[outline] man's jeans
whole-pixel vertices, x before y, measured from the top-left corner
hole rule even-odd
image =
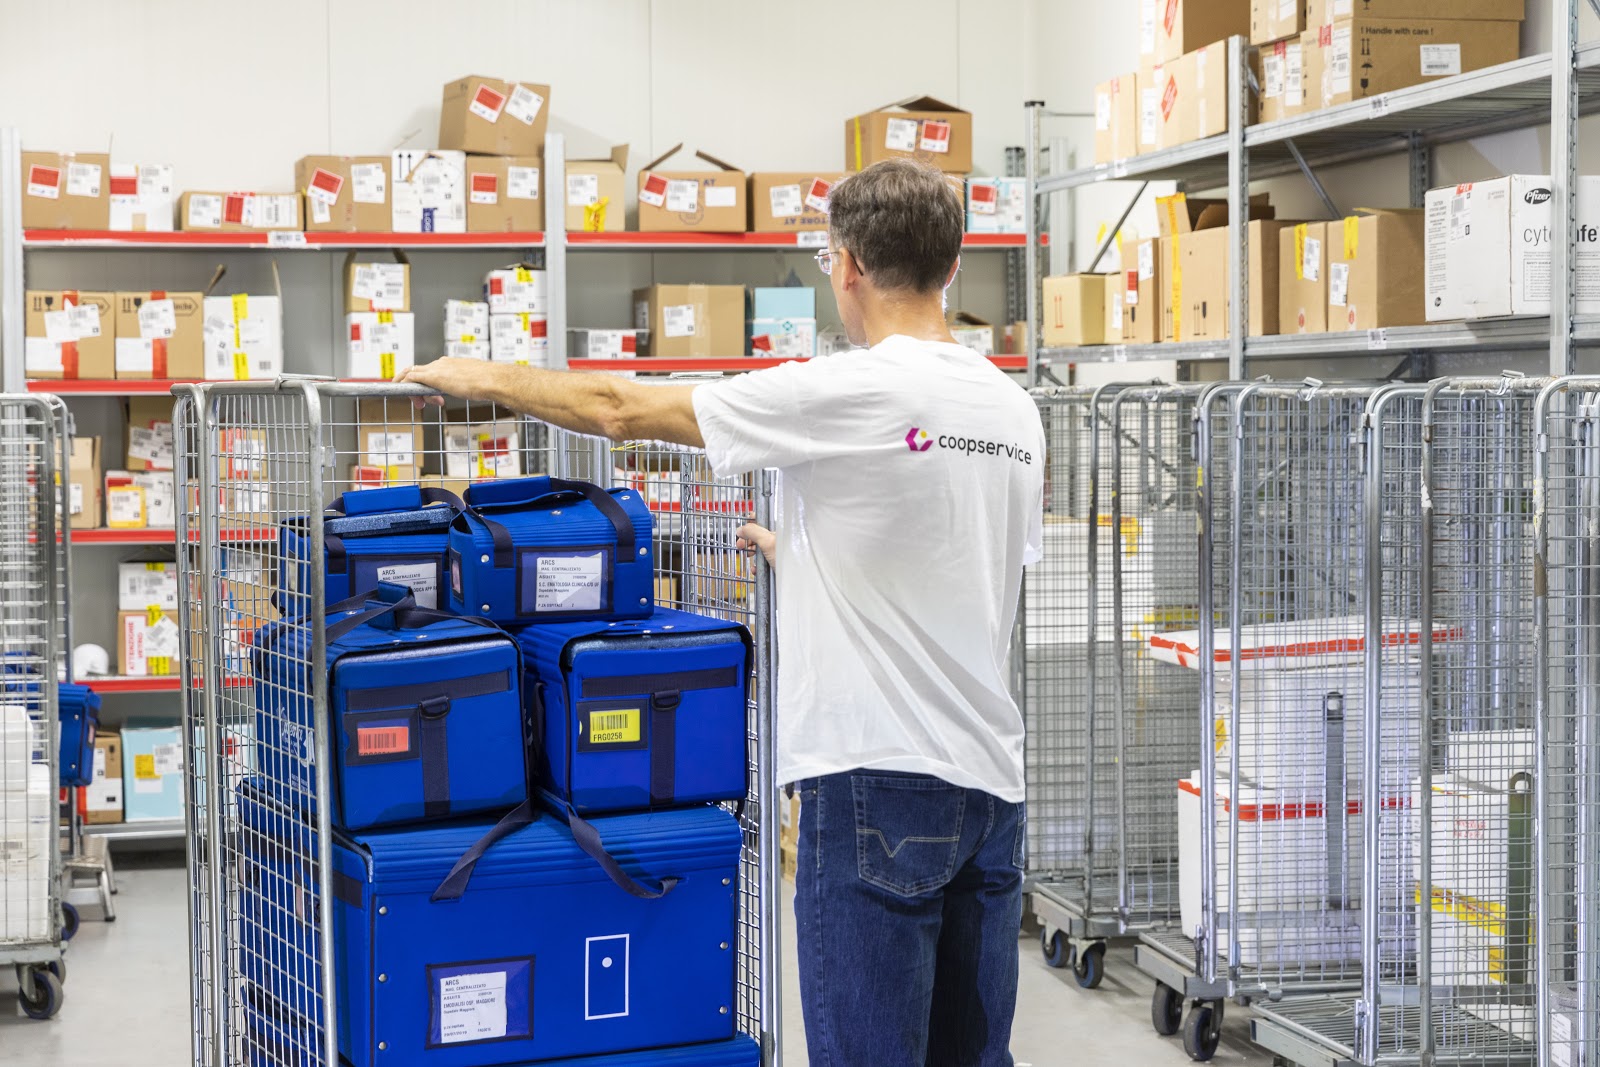
[[[1011,1067],[1009,1048],[1018,980],[1022,872],[1026,837],[1024,808],[979,790],[959,788],[931,776],[861,770],[798,782],[802,797],[795,898],[801,990],[812,1067]]]

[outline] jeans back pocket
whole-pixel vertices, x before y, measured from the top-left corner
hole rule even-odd
[[[863,881],[902,896],[916,896],[941,887],[954,876],[959,855],[967,790],[930,777],[854,774],[851,779],[855,811],[859,876]]]

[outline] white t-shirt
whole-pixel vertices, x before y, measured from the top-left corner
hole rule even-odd
[[[861,768],[924,773],[1016,803],[1024,799],[1023,720],[1008,686],[1008,653],[1024,565],[1040,558],[1045,461],[1043,427],[1034,401],[988,361],[956,345],[892,336],[869,350],[793,363],[699,387],[692,398],[711,465],[722,476],[771,467],[781,470],[777,521],[776,604],[781,657],[778,691],[778,781],[785,782]]]

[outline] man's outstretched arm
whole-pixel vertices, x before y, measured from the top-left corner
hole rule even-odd
[[[490,402],[574,432],[602,436],[616,441],[655,440],[695,447],[705,446],[692,403],[693,386],[648,386],[607,374],[582,374],[470,359],[445,358],[406,369],[396,380],[425,386],[439,393],[475,402]]]

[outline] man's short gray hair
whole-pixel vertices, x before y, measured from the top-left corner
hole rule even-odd
[[[877,288],[886,291],[908,291],[923,295],[942,291],[960,254],[965,224],[964,202],[942,172],[912,160],[891,160],[874,164],[836,184],[830,194],[830,226],[835,246],[849,251]]]

